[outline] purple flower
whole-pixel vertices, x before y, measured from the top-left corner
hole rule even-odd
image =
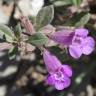
[[[71,56],[75,58],[79,58],[82,54],[89,55],[91,52],[92,54],[92,50],[93,51],[95,46],[95,42],[93,38],[90,36],[88,36],[88,32],[89,33],[87,29],[81,28],[77,29],[75,29],[75,35],[73,36],[72,43],[69,47],[69,52]]]
[[[68,48],[69,46],[69,52],[71,56],[75,58],[79,58],[82,54],[89,55],[94,49],[95,43],[94,39],[90,36],[88,36],[88,32],[89,33],[87,29],[83,28],[79,28],[77,29],[73,30],[75,31],[69,32],[69,30],[64,30],[53,33],[50,37],[50,39],[54,40],[56,42],[65,46],[66,44],[67,46]]]
[[[63,90],[63,89],[68,87],[69,86],[71,82],[70,78],[72,75],[72,71],[70,67],[71,66],[66,65],[62,65],[60,61],[58,60],[56,56],[52,55],[50,52],[45,49],[43,55],[44,61],[47,69],[49,73],[49,74],[46,81],[47,83],[48,84],[53,86],[58,90]]]

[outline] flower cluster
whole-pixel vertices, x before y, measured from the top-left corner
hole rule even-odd
[[[45,37],[44,37],[45,39],[46,35],[50,38],[47,40],[51,41],[52,40],[61,45],[67,48],[69,52],[72,57],[78,59],[76,58],[80,58],[82,54],[87,55],[91,54],[93,51],[95,46],[95,42],[93,38],[91,36],[87,36],[89,35],[89,31],[87,29],[83,28],[78,28],[70,30],[71,29],[60,29],[60,30],[55,32],[55,30],[53,26],[48,25],[44,27],[43,26],[42,32],[43,32]],[[48,75],[46,81],[47,84],[53,86],[58,90],[63,90],[65,88],[69,87],[70,83],[71,83],[72,71],[71,67],[67,64],[61,64],[61,63],[58,59],[57,57],[52,54],[46,49],[44,47],[43,53],[43,57],[45,65],[49,74]],[[42,37],[38,37],[38,35],[36,35],[36,31],[31,23],[28,19],[28,18],[23,17],[21,18],[21,22],[23,26],[24,28],[25,26],[25,28],[27,32],[26,32],[27,34],[33,36],[37,36],[35,37],[34,37],[36,42],[36,38],[42,38],[40,39],[44,38],[42,36],[44,35],[39,35]],[[40,42],[38,43],[36,44],[38,45],[40,43],[43,44]],[[38,41],[40,41],[39,39]],[[50,33],[51,32],[53,33]]]
[[[65,47],[65,45],[68,49],[70,54],[73,58],[81,58],[79,57],[83,54],[88,55],[92,53],[94,49],[95,45],[95,43],[94,39],[90,36],[88,36],[89,33],[87,29],[83,28],[77,28],[79,29],[71,30],[61,30],[51,34],[51,35],[48,37],[52,40]],[[48,50],[44,49],[43,56],[44,61],[47,69],[49,73],[48,77],[47,75],[47,81],[46,79],[47,84],[54,86],[57,90],[63,90],[63,89],[68,87],[70,85],[71,81],[70,77],[72,76],[72,71],[71,67],[67,64],[63,64],[62,66],[61,62],[57,59],[57,57],[50,53]]]

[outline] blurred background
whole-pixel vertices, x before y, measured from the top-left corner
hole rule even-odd
[[[8,53],[8,50],[6,46],[6,43],[1,43],[4,41],[0,40],[0,96],[96,96],[96,47],[92,54],[88,56],[83,56],[78,60],[74,60],[74,59],[59,48],[55,46],[50,47],[49,50],[55,54],[61,61],[61,62],[66,64],[66,63],[71,65],[73,69],[73,73],[72,82],[71,86],[66,89],[59,91],[45,84],[45,80],[47,73],[42,57],[42,56],[39,50],[33,46],[32,53],[26,54],[21,57],[20,58],[19,52],[16,56],[16,58],[10,60]],[[0,24],[5,24],[12,28],[18,24],[21,13],[25,16],[35,17],[42,8],[42,7],[47,6],[52,4],[54,5],[55,15],[54,13],[54,18],[51,24],[54,26],[65,26],[69,27],[76,26],[82,24],[82,26],[84,26],[89,29],[90,33],[94,38],[96,41],[96,0],[77,0],[77,3],[76,0],[25,0],[0,0]],[[90,13],[90,17],[89,19],[89,15]]]

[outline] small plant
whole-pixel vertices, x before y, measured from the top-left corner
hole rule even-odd
[[[20,17],[19,22],[14,29],[8,27],[8,26],[1,24],[0,25],[0,39],[4,40],[7,44],[10,44],[12,48],[9,51],[9,58],[11,59],[15,58],[16,54],[19,52],[21,56],[29,52],[29,50],[28,46],[30,45],[31,47],[34,46],[40,50],[44,60],[45,66],[49,74],[48,75],[46,78],[46,84],[53,86],[58,90],[62,90],[65,88],[69,87],[71,84],[71,79],[74,74],[73,63],[72,65],[68,62],[70,62],[70,59],[66,60],[68,63],[60,64],[62,63],[61,62],[65,62],[61,59],[63,55],[66,57],[70,58],[75,62],[77,62],[79,58],[81,58],[83,54],[85,55],[89,55],[94,51],[95,47],[95,41],[93,37],[91,36],[90,35],[90,29],[87,29],[88,22],[90,19],[90,14],[87,12],[78,12],[76,13],[61,26],[58,25],[54,27],[51,22],[54,18],[54,6],[62,6],[73,4],[76,8],[79,8],[80,6],[81,0],[64,0],[66,1],[60,0],[51,0],[49,1],[55,5],[53,6],[54,5],[47,6],[42,8],[35,18],[31,17],[30,18],[23,16]],[[57,51],[55,52],[59,54],[60,51],[54,49],[54,48],[58,48],[63,51],[63,54],[60,53],[60,56],[61,63],[55,55],[56,55],[54,51],[54,55],[53,55],[52,50]],[[52,44],[50,43],[53,42]]]

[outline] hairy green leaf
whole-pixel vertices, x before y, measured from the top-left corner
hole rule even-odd
[[[89,20],[91,15],[89,13],[85,14],[82,18],[81,16],[80,21],[75,24],[75,26],[84,26],[86,23],[87,25],[87,23]]]
[[[4,35],[6,40],[6,41],[11,42],[15,41],[14,40],[14,34],[12,33],[13,31],[8,27],[6,25],[0,24],[0,34]],[[1,37],[1,39],[2,39],[2,38]]]
[[[9,55],[9,59],[14,59],[15,58],[17,53],[18,53],[18,47],[16,46],[12,48],[11,48],[8,53]]]
[[[50,24],[53,19],[54,15],[54,9],[53,5],[48,6],[44,7],[43,7],[38,14],[36,18],[36,27],[35,25],[36,29],[37,30],[38,30],[43,27],[49,24]]]
[[[56,6],[63,6],[67,5],[72,4],[72,0],[52,0],[54,1],[50,1]]]
[[[29,38],[27,42],[33,45],[38,46],[38,47],[43,45],[47,43],[48,42],[48,38],[43,34],[39,33],[37,33],[33,35],[29,37]]]
[[[69,26],[74,26],[78,27],[85,26],[88,22],[90,19],[90,14],[88,13],[83,12],[79,13],[74,14],[74,16],[70,19],[66,21],[67,22],[63,24]]]
[[[18,39],[21,35],[22,31],[20,23],[18,23],[15,28],[15,35]]]
[[[82,1],[83,0],[72,0],[73,4],[76,6],[80,6],[80,5]]]

